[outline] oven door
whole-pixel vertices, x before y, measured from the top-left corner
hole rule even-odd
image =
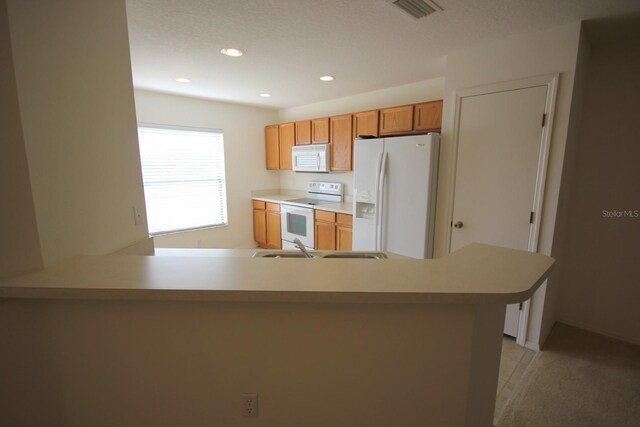
[[[312,208],[294,207],[283,203],[281,206],[281,220],[282,240],[292,242],[296,238],[300,239],[304,246],[314,250],[314,212]]]

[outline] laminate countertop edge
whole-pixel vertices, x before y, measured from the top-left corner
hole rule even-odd
[[[351,259],[288,259],[229,257],[82,256],[48,268],[0,282],[0,299],[55,299],[142,300],[297,303],[452,304],[505,304],[521,302],[529,298],[548,276],[554,264],[553,258],[539,254],[480,244],[472,244],[445,257],[431,260],[399,259],[375,260]]]

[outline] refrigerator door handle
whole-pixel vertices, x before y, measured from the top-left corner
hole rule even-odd
[[[374,222],[375,227],[374,228],[374,240],[376,247],[374,250],[377,250],[378,234],[378,224],[379,212],[378,208],[379,204],[379,189],[377,186],[380,179],[382,159],[383,155],[383,152],[380,152],[377,157],[376,168],[375,185],[376,185],[375,189]]]
[[[382,160],[381,165],[379,170],[378,183],[378,189],[376,209],[376,251],[382,251],[383,249],[382,245],[383,237],[382,229],[383,223],[384,201],[384,187],[386,176],[386,165],[388,153],[385,151],[382,156]]]

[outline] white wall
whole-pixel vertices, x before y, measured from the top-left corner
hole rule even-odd
[[[640,299],[640,264],[638,260],[638,245],[640,241],[640,217],[603,217],[602,211],[640,210],[640,169],[637,164],[640,157],[640,127],[638,101],[640,97],[640,40],[592,47],[588,63],[586,94],[574,169],[572,175],[572,193],[568,196],[569,214],[568,229],[560,275],[561,281],[558,320],[635,343],[640,345],[640,315],[636,305]]]
[[[0,61],[3,65],[0,69],[0,138],[0,195],[2,202],[0,209],[0,279],[34,270],[42,266],[42,260],[36,220],[20,116],[9,33],[9,27],[5,0],[0,0]]]
[[[556,320],[559,293],[562,286],[561,271],[567,263],[563,256],[565,251],[570,219],[570,195],[573,189],[574,169],[582,118],[582,113],[586,89],[587,71],[587,66],[590,50],[590,45],[583,27],[580,36],[574,81],[564,160],[558,199],[556,220],[551,255],[558,260],[555,274],[549,279],[549,283],[546,289],[544,303],[544,313],[540,327],[540,337],[546,337],[551,330]]]
[[[251,191],[265,189],[279,189],[278,171],[266,171],[265,163],[264,126],[277,122],[277,112],[273,110],[236,104],[199,99],[142,90],[135,90],[135,100],[138,122],[148,123],[222,129],[224,134],[224,142],[229,226],[163,235],[155,237],[156,247],[196,247],[221,248],[254,247],[251,199]]]
[[[444,90],[444,78],[435,78],[414,83],[355,95],[317,103],[294,107],[279,111],[279,123],[357,112],[442,99]],[[320,180],[345,183],[345,195],[352,195],[353,172],[325,174],[304,174],[286,171],[281,171],[280,176],[280,188],[306,191],[306,184],[313,180]]]
[[[292,427],[491,426],[499,367],[501,335],[498,331],[505,311],[498,306],[402,304],[220,303],[215,302],[50,300],[25,299],[4,301],[0,316],[0,341],[3,345],[0,357],[0,426],[215,426],[226,427],[271,426]],[[259,418],[241,417],[242,393],[259,393]]]
[[[32,0],[7,0],[8,14],[21,119],[43,261],[45,266],[75,255],[109,253],[147,237],[146,222],[135,227],[132,206],[138,206],[144,213],[144,203],[138,150],[125,5],[125,1],[77,0],[62,0],[51,2]]]
[[[459,89],[547,74],[560,73],[559,83],[543,208],[539,247],[540,253],[551,254],[559,192],[571,105],[573,85],[580,34],[580,23],[576,22],[541,32],[516,36],[448,55],[447,60],[444,96],[443,126],[442,130],[443,140],[441,148],[435,244],[435,256],[442,256],[448,252],[447,243],[451,218],[450,206],[451,202],[450,192],[453,184],[452,172],[455,160],[452,150],[453,122],[455,92]],[[543,342],[547,331],[541,331],[546,286],[542,286],[533,297],[527,339],[535,345]]]

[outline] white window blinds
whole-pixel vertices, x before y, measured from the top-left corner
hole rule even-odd
[[[150,234],[154,234],[227,224],[227,215],[223,132],[216,130],[187,130],[142,125],[138,126],[140,152],[149,230]]]

